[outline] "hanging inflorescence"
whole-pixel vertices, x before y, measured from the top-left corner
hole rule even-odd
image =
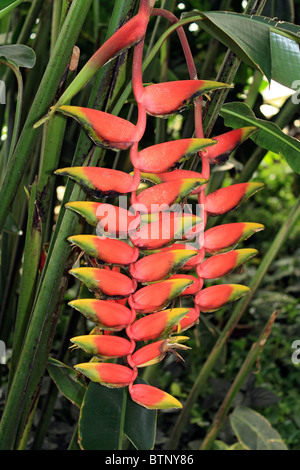
[[[96,235],[73,235],[68,240],[91,257],[91,265],[75,268],[69,271],[94,293],[94,298],[75,300],[69,303],[97,326],[90,334],[73,338],[71,342],[95,357],[89,362],[76,365],[75,369],[93,381],[109,387],[128,387],[131,398],[142,406],[155,409],[181,407],[180,402],[162,390],[144,383],[136,383],[138,369],[161,361],[169,351],[188,349],[185,344],[188,338],[181,333],[198,323],[200,312],[212,312],[246,294],[250,290],[243,285],[223,284],[203,288],[205,280],[220,278],[255,255],[257,250],[249,249],[234,250],[237,244],[263,228],[262,224],[248,223],[236,223],[221,225],[205,230],[207,217],[221,215],[235,208],[263,186],[258,183],[235,184],[206,195],[205,189],[210,176],[210,165],[224,163],[235,149],[257,129],[253,127],[238,129],[210,139],[204,138],[202,127],[202,95],[219,88],[229,87],[224,83],[198,80],[184,35],[179,31],[190,74],[189,80],[161,83],[144,86],[142,78],[142,61],[145,35],[150,15],[162,15],[174,22],[174,16],[163,10],[151,8],[149,0],[142,0],[138,13],[106,42],[88,62],[51,111],[60,112],[79,121],[95,144],[102,147],[121,151],[129,149],[133,174],[107,168],[75,167],[57,170],[56,174],[68,176],[80,184],[93,196],[100,198],[120,197],[126,204],[114,205],[106,202],[80,201],[67,203],[67,208],[80,214],[91,225],[98,228]],[[132,73],[133,93],[138,109],[138,119],[136,124],[107,113],[87,108],[65,105],[102,65],[130,47],[134,47]],[[186,108],[191,102],[195,106],[195,137],[161,143],[144,149],[142,140],[146,127],[147,115],[165,118]],[[196,154],[203,164],[201,173],[180,168],[180,164]],[[185,202],[189,195],[195,195],[198,201],[196,215]],[[192,299],[192,307],[183,307],[185,298]]]

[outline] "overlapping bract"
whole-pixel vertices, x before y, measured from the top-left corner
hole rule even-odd
[[[197,172],[177,167],[188,158],[198,154],[204,165],[224,163],[235,149],[257,129],[252,127],[233,130],[212,139],[195,138],[166,142],[138,150],[145,130],[146,115],[165,118],[172,114],[180,112],[202,94],[229,85],[211,81],[191,80],[161,83],[143,86],[141,64],[143,40],[150,13],[148,0],[142,0],[139,12],[117,35],[99,50],[87,65],[86,70],[107,61],[121,51],[132,46],[136,47],[133,62],[133,91],[139,110],[139,118],[136,124],[102,112],[80,107],[60,105],[58,111],[79,121],[96,145],[115,150],[129,150],[134,175],[106,168],[78,167],[57,170],[56,174],[72,178],[91,195],[98,198],[127,195],[132,205],[129,209],[102,202],[78,201],[68,203],[67,208],[78,213],[92,226],[97,228],[97,235],[76,235],[69,237],[69,242],[88,256],[92,266],[77,267],[69,271],[94,293],[94,298],[75,300],[69,303],[97,326],[90,334],[72,338],[72,343],[94,357],[91,362],[76,365],[75,369],[90,379],[108,387],[128,387],[132,400],[144,407],[153,409],[182,407],[181,402],[165,392],[149,385],[135,383],[139,368],[159,362],[171,351],[189,349],[183,344],[189,339],[179,335],[198,323],[200,312],[212,312],[250,292],[247,287],[235,284],[226,284],[204,287],[204,280],[221,278],[257,254],[256,250],[248,249],[233,250],[237,244],[263,228],[262,224],[246,223],[222,225],[205,231],[206,216],[221,215],[236,208],[263,186],[259,183],[243,183],[220,189],[205,196],[205,189],[208,178]],[[192,195],[197,195],[201,208],[200,215],[178,210],[178,205]],[[141,181],[148,181],[149,187],[145,189],[140,186]],[[117,358],[118,363],[104,362],[108,358]],[[124,330],[127,338],[115,334]],[[187,307],[180,304],[183,299],[187,299]]]

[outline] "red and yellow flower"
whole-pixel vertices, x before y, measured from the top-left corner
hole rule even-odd
[[[213,312],[249,293],[249,287],[236,284],[223,284],[205,287],[205,280],[219,278],[227,274],[257,254],[253,249],[233,249],[241,242],[263,228],[262,224],[240,223],[221,225],[205,230],[207,217],[222,215],[236,208],[264,186],[259,183],[242,183],[222,188],[206,195],[206,186],[210,177],[210,166],[224,163],[233,151],[256,131],[256,127],[247,127],[230,131],[210,139],[203,138],[200,96],[214,90],[228,88],[229,84],[200,80],[194,76],[187,80],[143,85],[142,64],[144,39],[151,11],[149,0],[141,0],[138,13],[115,33],[90,59],[51,111],[57,111],[78,121],[95,144],[102,147],[121,151],[128,150],[133,170],[132,174],[110,168],[80,167],[65,168],[55,171],[58,176],[71,178],[90,195],[97,198],[113,198],[119,195],[127,196],[133,207],[118,206],[111,203],[87,201],[69,202],[66,207],[82,216],[90,226],[97,227],[97,235],[73,235],[67,240],[93,259],[92,266],[80,265],[69,272],[95,294],[93,298],[73,300],[69,304],[97,326],[91,334],[71,338],[72,343],[94,357],[90,362],[78,364],[74,368],[90,380],[112,388],[128,386],[133,401],[149,409],[181,408],[181,403],[166,392],[149,385],[135,383],[139,368],[159,362],[171,351],[189,349],[183,343],[189,339],[178,335],[199,323],[200,312]],[[136,124],[105,112],[66,104],[100,67],[129,47],[134,47],[132,70],[133,93],[138,109],[138,118]],[[142,140],[147,125],[147,115],[165,118],[194,104],[195,113],[195,134],[194,138],[165,142],[144,148]],[[181,212],[177,208],[191,196],[202,209],[200,214]],[[177,167],[194,155],[203,163],[201,173]],[[116,357],[117,363],[104,362]]]

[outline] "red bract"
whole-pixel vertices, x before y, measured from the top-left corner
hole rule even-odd
[[[165,310],[150,314],[134,322],[130,327],[129,333],[131,338],[135,341],[146,341],[151,340],[162,337],[165,338],[168,336],[175,326],[178,326],[180,321],[189,313],[189,309],[180,308],[171,309]]]
[[[197,249],[197,255],[194,256],[188,261],[181,266],[181,270],[188,271],[194,268],[200,264],[203,260],[205,255],[205,252],[203,248],[199,249]],[[154,252],[159,253],[164,253],[170,251],[175,251],[179,250],[180,251],[182,250],[195,251],[195,247],[191,245],[181,243],[177,243],[170,246],[171,247],[166,247],[159,250],[154,250]]]
[[[180,163],[189,158],[197,152],[206,147],[216,144],[216,141],[211,139],[182,139],[174,141],[161,143],[141,150],[133,159],[132,164],[143,172],[156,173],[160,173],[168,170],[178,163]]]
[[[180,320],[179,325],[175,326],[173,329],[174,332],[182,332],[194,326],[194,325],[199,323],[200,311],[197,305],[196,308],[193,308],[189,309],[189,311],[186,316],[185,316]]]
[[[91,381],[99,383],[110,388],[118,388],[126,386],[131,384],[135,380],[137,373],[130,368],[126,367],[122,365],[110,363],[85,363],[74,365],[75,369],[90,379]]]
[[[89,255],[109,264],[124,265],[128,265],[137,261],[139,254],[138,249],[132,247],[125,242],[116,239],[104,238],[99,238],[98,236],[88,235],[78,235],[67,238],[69,241],[79,247]]]
[[[255,132],[257,131],[257,127],[244,127],[246,128],[237,129],[215,137],[214,138],[217,143],[214,147],[203,151],[202,153],[203,157],[209,160],[213,164],[219,165],[225,163],[228,159],[232,152],[238,148],[241,144]]]
[[[228,285],[225,284],[209,287],[203,290],[196,295],[195,301],[201,311],[206,312],[212,312],[221,308],[227,303],[232,302],[238,299],[249,292],[251,290],[247,287],[242,285]]]
[[[246,240],[255,233],[264,229],[264,227],[262,224],[254,223],[246,223],[242,222],[240,223],[226,224],[218,226],[212,228],[207,230],[204,235],[204,248],[207,253],[214,254],[225,252],[230,250],[236,246],[239,242]]]
[[[222,188],[208,195],[205,200],[205,209],[208,215],[213,216],[224,214],[234,209],[258,191],[262,189],[265,186],[261,183],[242,183],[234,185],[228,187]]]
[[[141,178],[146,181],[150,181],[157,184],[162,183],[174,182],[180,180],[197,180],[202,181],[202,184],[197,188],[193,190],[190,194],[192,195],[197,194],[203,190],[202,185],[204,185],[208,182],[201,174],[195,171],[180,169],[173,170],[173,171],[155,174],[151,173],[141,173]]]
[[[82,349],[89,354],[99,356],[110,358],[115,357],[120,357],[128,355],[131,351],[131,342],[123,338],[117,336],[97,335],[85,335],[72,338],[70,341]]]
[[[135,198],[133,206],[134,207],[141,212],[152,213],[158,212],[162,210],[169,210],[170,206],[180,202],[197,188],[203,185],[207,181],[202,178],[196,178],[194,179],[184,179],[156,185],[149,188],[143,191]]]
[[[135,292],[136,286],[136,282],[132,280],[128,277],[120,273],[110,270],[87,267],[87,268],[81,267],[83,268],[76,268],[71,270],[70,273],[86,285],[88,289],[98,294],[102,298],[122,298],[127,297]]]
[[[136,367],[144,367],[155,364],[163,360],[166,355],[171,351],[178,349],[185,350],[190,348],[180,343],[189,339],[190,338],[184,337],[170,337],[169,339],[157,341],[149,344],[139,349],[132,354],[132,361]]]
[[[188,287],[194,282],[191,278],[187,279],[179,277],[179,278],[162,281],[150,285],[138,290],[129,300],[130,306],[135,310],[141,313],[148,313],[157,311],[166,307]]]
[[[182,291],[181,296],[185,296],[194,295],[201,290],[201,289],[203,285],[203,280],[191,275],[183,274],[176,274],[170,277],[171,280],[179,279],[183,280],[184,278],[186,281],[190,281],[190,286],[189,286],[185,289]]]
[[[90,201],[76,201],[74,202],[70,202],[66,204],[66,208],[74,211],[80,214],[91,225],[97,227],[99,234],[102,233],[108,236],[117,237],[127,236],[130,231],[135,231],[140,223],[140,214],[135,214],[121,207],[120,207],[105,203],[98,203]]]
[[[173,243],[177,240],[181,240],[184,236],[184,234],[190,231],[194,227],[201,223],[201,219],[193,214],[182,214],[174,212],[158,213],[156,218],[155,218],[149,223],[141,224],[141,227],[136,231],[129,235],[134,246],[139,248],[141,250],[157,250]]]
[[[150,255],[143,258],[138,261],[130,267],[130,275],[140,283],[148,283],[158,281],[171,276],[176,271],[188,262],[192,258],[194,257],[199,253],[195,250],[174,250]]]
[[[105,64],[127,49],[136,44],[143,39],[149,19],[149,17],[147,13],[141,9],[138,14],[131,19],[126,23],[109,38],[90,59],[85,66],[86,72],[93,73]]]
[[[133,385],[130,389],[130,393],[132,400],[144,407],[150,409],[163,409],[182,408],[181,403],[177,399],[163,391],[155,387],[147,385],[142,384]]]
[[[225,254],[216,255],[208,259],[201,264],[197,268],[197,273],[201,278],[206,279],[210,279],[219,278],[227,274],[236,268],[250,259],[258,253],[257,250],[251,249],[244,249],[240,250],[232,251]]]
[[[98,146],[115,150],[126,150],[139,140],[136,127],[130,122],[116,116],[103,112],[87,108],[72,106],[60,106],[58,111],[67,116],[72,117],[78,121],[82,126],[94,143]]]
[[[83,314],[86,318],[94,323],[102,329],[112,331],[120,331],[127,327],[131,323],[132,313],[130,309],[116,301],[96,299],[90,298],[92,299],[78,299],[70,302],[69,305]]]
[[[149,115],[161,117],[167,117],[171,115],[182,111],[198,96],[217,89],[229,87],[229,85],[227,84],[217,82],[200,80],[184,80],[180,81],[168,82],[146,86],[139,102],[144,106],[146,111]]]
[[[64,176],[69,176],[86,189],[93,195],[98,198],[107,197],[113,197],[117,195],[129,193],[136,189],[134,179],[129,175],[121,171],[104,168],[82,167],[73,167],[71,168],[66,168],[58,170],[54,173]]]

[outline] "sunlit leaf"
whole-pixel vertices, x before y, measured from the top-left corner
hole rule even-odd
[[[300,173],[300,141],[284,133],[275,123],[256,118],[252,110],[244,103],[235,102],[226,104],[222,107],[220,114],[225,119],[225,124],[236,129],[242,125],[255,125],[260,130],[250,137],[257,145],[284,157],[289,165],[295,172]]]

